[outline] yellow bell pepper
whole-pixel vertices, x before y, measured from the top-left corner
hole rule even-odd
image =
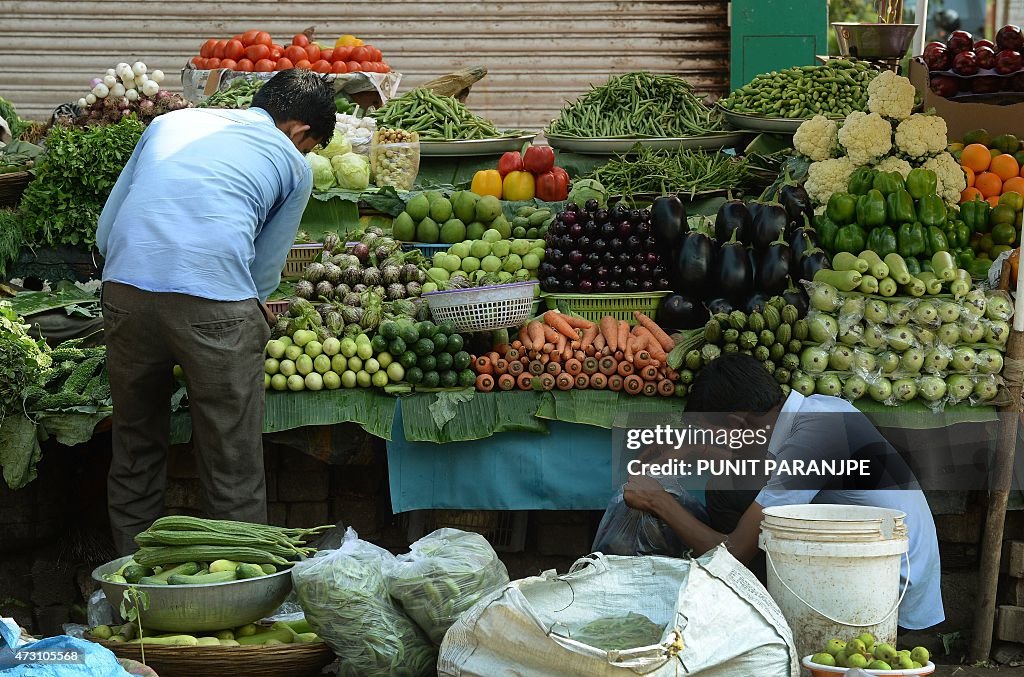
[[[518,201],[533,200],[535,193],[535,178],[531,173],[524,171],[515,171],[509,173],[505,176],[502,188],[503,195],[503,199],[511,201]]]
[[[480,196],[493,196],[499,199],[502,197],[502,177],[495,168],[494,170],[482,170],[475,173],[472,180],[470,191]]]
[[[363,46],[364,42],[360,39],[347,33],[338,39],[335,44],[335,48],[342,47],[356,47]]]

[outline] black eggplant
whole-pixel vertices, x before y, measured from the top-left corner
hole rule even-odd
[[[764,310],[771,297],[760,292],[755,292],[745,303],[744,311],[748,314],[756,312],[760,312]]]
[[[799,317],[805,317],[809,308],[809,298],[807,293],[804,289],[791,286],[781,294],[787,304],[792,305],[797,308]]]
[[[818,247],[814,247],[804,252],[800,259],[799,272],[799,279],[804,280],[813,281],[815,274],[820,270],[829,270],[832,268],[828,256],[823,250]]]
[[[715,314],[725,313],[726,314],[733,312],[734,308],[733,304],[728,300],[723,298],[719,298],[708,302],[707,307],[710,313]]]
[[[722,204],[717,213],[715,223],[715,239],[720,244],[728,242],[731,238],[734,231],[739,231],[738,240],[743,243],[748,243],[752,228],[752,218],[747,206],[741,200],[728,200]]]
[[[806,190],[800,185],[791,185],[787,184],[782,187],[779,193],[779,200],[787,214],[791,230],[805,222],[805,218],[809,221],[813,221],[813,206]]]
[[[651,206],[651,223],[653,234],[662,246],[675,250],[679,245],[679,241],[687,229],[685,208],[681,200],[677,196],[657,197]]]
[[[787,232],[788,217],[784,208],[779,203],[763,203],[758,210],[757,214],[753,221],[753,236],[750,244],[758,251],[766,250],[770,245]]]
[[[665,329],[678,331],[702,327],[709,319],[708,311],[700,301],[689,296],[678,294],[673,294],[664,298],[660,305],[658,312],[658,323]]]
[[[738,239],[739,229],[733,230],[729,241],[720,246],[715,267],[710,278],[716,291],[735,304],[748,296],[751,290],[753,279],[753,273],[751,263],[746,249]]]
[[[812,227],[804,225],[796,228],[787,238],[790,244],[793,261],[799,261],[806,250],[819,246],[818,236],[816,230]]]
[[[755,281],[755,289],[760,293],[765,294],[770,297],[778,295],[785,291],[789,283],[789,275],[792,262],[792,255],[789,244],[784,237],[784,233],[780,232],[777,239],[768,246],[768,248],[758,254]]]
[[[715,255],[715,243],[704,233],[697,231],[690,231],[683,236],[681,246],[673,264],[673,276],[675,288],[678,292],[692,295],[698,298],[703,298],[709,290],[712,283],[710,276],[714,265]]]

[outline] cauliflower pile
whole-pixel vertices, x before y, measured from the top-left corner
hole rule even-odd
[[[947,128],[944,119],[934,115],[911,113],[915,104],[915,89],[908,79],[886,70],[872,80],[868,87],[868,111],[855,111],[840,121],[817,116],[802,123],[794,135],[794,147],[797,152],[812,161],[805,187],[816,206],[824,204],[833,193],[846,191],[850,174],[858,167],[868,165],[878,170],[899,172],[904,178],[915,167],[931,168],[938,176],[938,191],[948,205],[955,206],[966,183],[963,171],[945,149],[947,145]]]

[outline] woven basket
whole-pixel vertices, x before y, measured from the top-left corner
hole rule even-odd
[[[317,677],[323,668],[334,660],[335,656],[329,647],[322,643],[230,647],[226,646],[201,647],[145,645],[145,663],[163,677]],[[108,648],[118,657],[142,662],[142,645],[121,643],[98,640],[86,634],[86,638]]]
[[[323,251],[323,245],[319,243],[313,243],[309,244],[294,244],[289,251],[282,274],[282,279],[297,279],[301,277],[307,265],[315,260]]]
[[[25,189],[32,179],[34,175],[29,172],[14,172],[12,173],[0,174],[0,208],[5,207],[13,207],[17,206]]]

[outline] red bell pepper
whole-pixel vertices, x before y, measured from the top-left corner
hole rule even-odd
[[[536,176],[549,172],[554,166],[555,158],[553,149],[549,146],[531,146],[527,149],[523,159],[523,163],[525,170]]]
[[[512,152],[505,152],[501,157],[496,168],[503,179],[510,172],[523,171],[524,167],[522,155],[517,151]]]
[[[551,170],[536,177],[536,188],[535,193],[537,198],[543,201],[548,202],[565,201],[568,197],[568,190],[569,184],[567,172],[560,168],[556,167]]]

